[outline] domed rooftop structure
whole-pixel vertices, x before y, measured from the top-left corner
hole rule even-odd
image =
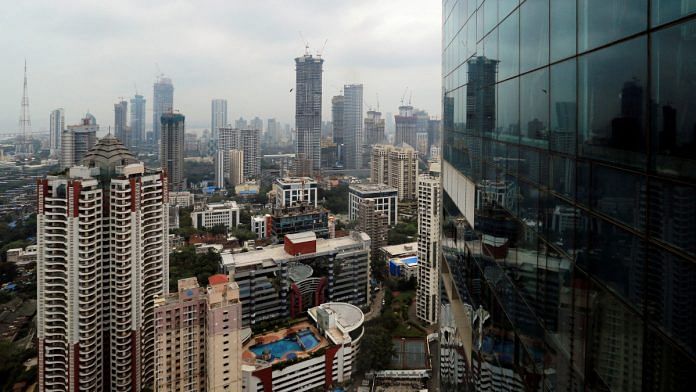
[[[119,140],[109,133],[97,142],[95,146],[86,153],[83,159],[82,164],[89,167],[99,167],[102,171],[101,175],[112,176],[117,166],[126,166],[126,165],[140,162],[135,157]]]

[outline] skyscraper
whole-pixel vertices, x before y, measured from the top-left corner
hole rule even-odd
[[[385,212],[378,209],[376,200],[371,199],[362,200],[358,205],[357,221],[356,230],[366,233],[370,239],[370,260],[372,266],[376,266],[382,255],[379,249],[387,245],[387,238],[389,227],[389,220],[388,216]]]
[[[696,79],[695,18],[685,7],[638,1],[610,2],[605,6],[587,6],[586,2],[481,2],[480,7],[461,7],[469,2],[444,0],[443,4],[443,172],[442,257],[443,327],[441,341],[448,355],[440,360],[462,364],[456,380],[441,373],[443,384],[479,390],[688,391],[696,371],[696,198],[679,196],[696,194],[696,177],[690,168],[696,142],[694,105],[696,90],[684,87]],[[443,363],[441,369],[453,369],[452,363]],[[456,347],[463,356],[451,355]]]
[[[168,179],[168,183],[170,191],[182,191],[186,188],[183,177],[184,161],[185,116],[181,114],[169,112],[165,113],[161,116],[160,162],[163,168],[165,168]]]
[[[79,164],[82,160],[87,152],[96,144],[97,140],[96,134],[99,129],[94,116],[89,113],[87,113],[79,125],[74,125],[68,126],[68,129],[61,134],[61,155],[60,162],[63,169]]]
[[[371,156],[371,182],[386,184],[398,189],[399,200],[416,200],[418,165],[418,153],[412,147],[405,145],[399,147],[378,144],[372,147]]]
[[[114,113],[115,117],[114,122],[114,135],[123,145],[128,147],[132,145],[130,137],[130,130],[127,125],[128,111],[128,102],[124,100],[114,104]]]
[[[332,115],[333,137],[333,142],[337,145],[338,153],[338,161],[343,163],[345,159],[344,144],[344,121],[343,117],[344,113],[344,95],[339,95],[332,97]]]
[[[425,323],[432,325],[438,322],[440,306],[439,294],[440,256],[439,244],[440,240],[440,210],[441,202],[439,170],[439,163],[432,163],[430,173],[418,175],[418,194],[417,198],[418,210],[418,283],[416,297],[416,316]]]
[[[344,100],[343,121],[345,152],[345,160],[344,165],[346,169],[362,169],[362,147],[364,142],[362,106],[363,106],[363,84],[350,84],[344,86]]]
[[[49,142],[50,154],[53,156],[60,155],[61,142],[62,134],[65,129],[65,120],[64,109],[61,108],[51,111],[50,118],[50,127]]]
[[[250,120],[249,127],[249,128],[259,130],[261,134],[262,132],[263,134],[263,121],[257,116]]]
[[[311,161],[313,171],[318,171],[320,167],[321,152],[320,147],[322,116],[322,71],[323,59],[319,57],[314,57],[307,52],[301,57],[295,58],[296,70],[296,85],[295,89],[296,105],[295,123],[297,136],[296,147],[296,153]]]
[[[381,112],[372,110],[367,112],[367,116],[364,121],[364,125],[365,143],[368,146],[373,146],[377,144],[385,143],[385,120],[381,118]]]
[[[227,100],[223,99],[213,99],[211,103],[211,140],[217,140],[218,136],[218,132],[219,128],[223,127],[228,125],[227,118]]]
[[[416,124],[417,120],[413,113],[413,106],[399,106],[399,115],[395,115],[395,134],[394,145],[398,146],[405,143],[416,149]]]
[[[136,94],[130,101],[131,108],[130,108],[131,146],[126,146],[130,148],[134,146],[137,146],[144,142],[146,138],[145,123],[146,125],[146,101],[142,95]]]
[[[260,131],[255,129],[241,129],[225,127],[220,128],[218,142],[218,150],[223,151],[238,150],[243,153],[243,174],[245,180],[256,178],[260,175],[260,150],[259,146],[260,138]],[[223,164],[225,168],[225,172],[228,173],[231,167],[228,159],[231,156],[227,153],[223,155]]]
[[[171,79],[162,76],[153,84],[153,115],[152,136],[153,144],[156,145],[161,141],[161,118],[163,114],[171,112],[173,109],[174,88]]]
[[[66,174],[38,180],[37,239],[38,244],[37,265],[37,320],[39,391],[122,391],[141,390],[152,383],[154,375],[154,298],[165,293],[168,282],[168,233],[166,177],[161,171],[147,169],[110,133],[84,156],[83,166],[72,166]]]

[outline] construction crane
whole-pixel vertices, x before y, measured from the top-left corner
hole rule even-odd
[[[408,87],[406,87],[402,95],[400,100],[401,104],[402,107],[404,104],[404,102],[405,96],[408,91]]]
[[[328,41],[328,37],[324,42],[323,46],[322,47],[318,52],[317,50],[317,56],[320,57],[321,57]]]

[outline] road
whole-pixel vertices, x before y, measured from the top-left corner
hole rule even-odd
[[[371,304],[370,311],[365,314],[365,320],[366,322],[373,319],[381,314],[382,302],[384,295],[384,291],[380,289],[377,293]]]

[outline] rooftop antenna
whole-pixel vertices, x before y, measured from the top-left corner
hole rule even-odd
[[[411,90],[409,95],[408,104],[410,106],[411,106],[412,90]]]
[[[377,110],[375,111],[379,112],[379,96],[377,92],[376,95],[376,100]]]

